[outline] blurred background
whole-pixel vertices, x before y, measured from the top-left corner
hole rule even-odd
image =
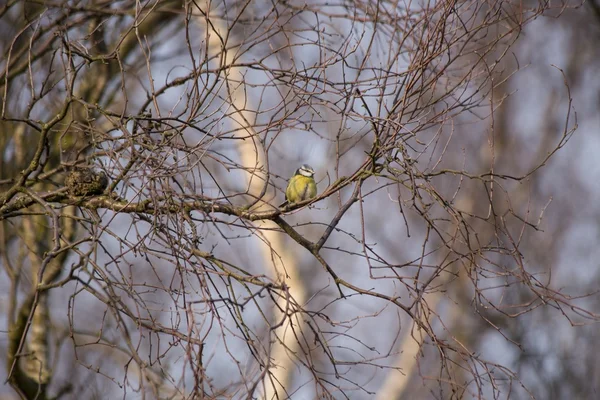
[[[377,2],[153,1],[9,1],[0,4],[0,277],[0,350],[3,399],[89,398],[446,399],[596,398],[599,385],[595,349],[600,346],[597,260],[600,215],[590,201],[597,197],[600,107],[600,2]],[[313,203],[280,209],[287,181],[304,162],[314,167],[319,194]],[[85,168],[108,175],[109,184],[102,194],[77,195],[64,181],[70,171]]]

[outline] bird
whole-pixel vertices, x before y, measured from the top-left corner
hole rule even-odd
[[[293,176],[289,179],[285,194],[286,196],[286,201],[280,205],[280,207],[304,201],[315,197],[317,193],[317,186],[313,176],[314,176],[314,172],[313,168],[306,164],[304,164],[299,168],[298,168]]]

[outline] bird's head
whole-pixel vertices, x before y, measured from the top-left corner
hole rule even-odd
[[[314,171],[313,168],[306,164],[303,164],[296,172],[297,175],[302,175],[306,177],[311,177],[314,175]]]

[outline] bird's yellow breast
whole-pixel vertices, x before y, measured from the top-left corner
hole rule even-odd
[[[310,199],[316,196],[317,190],[316,184],[313,177],[308,177],[301,175],[294,175],[290,180],[287,187],[286,192],[286,199],[291,203],[295,203],[309,199]]]

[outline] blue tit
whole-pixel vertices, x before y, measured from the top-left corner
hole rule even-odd
[[[295,173],[291,178],[288,183],[285,194],[286,194],[286,201],[280,207],[291,204],[314,198],[317,193],[317,187],[314,178],[314,172],[313,168],[306,164],[303,164]]]

